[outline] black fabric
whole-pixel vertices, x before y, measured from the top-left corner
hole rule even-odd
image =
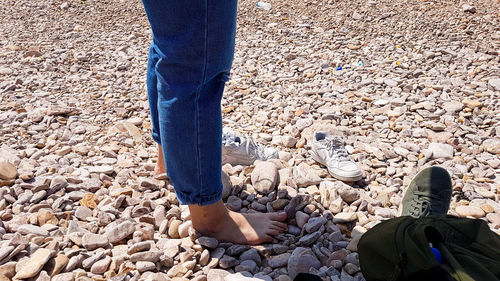
[[[478,219],[467,219],[450,216],[441,216],[439,217],[424,217],[416,219],[411,217],[401,217],[384,221],[372,228],[361,237],[358,246],[361,272],[367,281],[399,281],[403,280],[444,281],[452,280],[463,281],[500,281],[500,236],[490,230],[486,222]],[[443,264],[438,262],[430,247],[430,243],[442,254]]]
[[[312,274],[306,273],[300,273],[295,277],[294,281],[322,281],[322,279],[318,276]]]

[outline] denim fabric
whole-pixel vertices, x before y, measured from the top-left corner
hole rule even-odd
[[[178,199],[181,204],[192,204],[205,205],[212,204],[221,199],[222,190],[221,173],[221,136],[222,132],[221,97],[233,62],[237,4],[237,0],[142,0],[152,29],[153,39],[149,52],[147,82],[148,92],[153,128],[153,139],[162,145],[168,175],[172,182]]]

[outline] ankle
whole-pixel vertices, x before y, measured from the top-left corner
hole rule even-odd
[[[199,232],[205,235],[213,235],[223,230],[229,216],[228,211],[223,204],[216,203],[216,204],[202,207],[198,206],[190,207],[192,224],[193,228]]]

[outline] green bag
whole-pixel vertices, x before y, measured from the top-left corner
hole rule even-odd
[[[404,216],[382,222],[365,233],[361,238],[358,245],[358,251],[361,270],[366,281],[395,281],[400,280],[447,281],[500,281],[500,236],[490,230],[486,222],[478,219],[467,219],[449,216],[414,218]],[[442,256],[442,264],[439,263],[430,246],[439,250]]]

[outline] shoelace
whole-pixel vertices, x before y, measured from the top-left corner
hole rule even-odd
[[[224,132],[222,135],[222,144],[225,145],[230,145],[231,143],[235,143],[236,138],[233,132]]]
[[[327,148],[330,155],[333,159],[337,159],[341,161],[350,161],[350,159],[348,153],[344,147],[344,142],[342,138],[337,136],[332,136],[334,137],[329,137],[325,138],[325,143]]]
[[[222,138],[222,144],[225,146],[235,146],[240,147],[244,146],[246,152],[249,158],[256,160],[257,159],[265,160],[265,159],[269,158],[264,147],[262,147],[256,144],[251,137],[247,136],[236,135],[233,131],[223,133]]]
[[[410,213],[414,216],[425,216],[434,211],[441,203],[441,198],[438,196],[432,194],[424,193],[426,192],[415,191],[414,194],[417,195],[417,200],[412,200],[410,203]]]
[[[244,141],[246,141],[246,150],[249,155],[252,159],[259,160],[266,160],[270,157],[266,153],[265,147],[259,145],[254,142],[252,138],[248,138]]]
[[[245,145],[245,150],[248,155],[251,159],[258,159],[258,157],[260,157],[263,152],[261,151],[260,147],[255,144],[251,138],[244,137],[240,136],[236,136],[232,135],[234,136],[229,136],[229,137],[224,144],[229,145],[233,144],[240,147]],[[224,143],[224,138],[223,141]]]
[[[252,160],[253,159],[258,159],[259,155],[260,156],[259,152],[259,147],[254,143],[252,139],[246,139],[246,151]]]

